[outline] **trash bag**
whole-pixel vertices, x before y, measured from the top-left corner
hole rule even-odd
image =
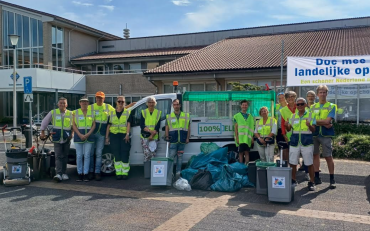
[[[199,169],[190,182],[191,187],[194,189],[206,190],[210,190],[210,187],[213,183],[212,176],[210,172],[205,169]]]
[[[191,191],[191,187],[187,180],[180,177],[173,185],[176,189],[180,190]]]
[[[215,182],[219,179],[221,172],[222,166],[217,166],[210,164],[209,163],[206,167],[207,170],[211,173],[213,182]]]
[[[193,157],[192,155],[187,163],[186,168],[189,168],[191,164],[196,156],[197,155],[193,155]]]
[[[220,179],[213,184],[211,185],[211,189],[215,191],[226,192],[234,192],[240,190],[242,187],[241,183],[242,179],[242,176],[237,173],[233,172],[232,168],[228,165],[224,165],[221,171]]]
[[[242,180],[241,183],[242,187],[255,187],[255,186],[251,181],[250,183],[249,179],[247,175],[243,175],[245,176],[242,176]]]
[[[239,156],[239,154],[238,153],[233,151],[229,151],[227,154],[228,162],[228,164],[232,164],[233,163],[238,162]]]
[[[246,165],[238,162],[236,162],[234,163],[229,165],[233,170],[235,172],[241,175],[247,175],[248,169]]]
[[[190,182],[193,177],[198,171],[197,169],[188,168],[181,171],[181,177],[185,179],[189,182]]]
[[[210,142],[212,143],[202,143],[200,148],[202,153],[207,154],[211,153],[219,149],[220,148],[217,144]]]
[[[194,169],[198,169],[202,167],[205,167],[210,163],[214,165],[219,165],[228,164],[227,155],[228,148],[226,147],[217,150],[209,154],[206,154],[202,153],[196,156],[192,162],[190,166],[190,167]]]

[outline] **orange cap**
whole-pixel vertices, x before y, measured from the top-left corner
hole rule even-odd
[[[100,97],[105,98],[105,96],[104,92],[100,91],[98,91],[95,95],[96,97]]]
[[[178,86],[178,81],[173,81],[173,86]]]

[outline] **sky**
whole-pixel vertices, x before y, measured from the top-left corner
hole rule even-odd
[[[232,29],[304,22],[357,17],[370,16],[370,1],[365,0],[243,0],[6,0],[9,2],[60,16],[97,29],[122,37],[126,22],[131,32],[131,37],[140,37],[209,31]]]

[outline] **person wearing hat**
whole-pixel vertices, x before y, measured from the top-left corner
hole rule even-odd
[[[73,135],[72,124],[72,112],[66,109],[68,105],[66,98],[61,97],[58,101],[58,108],[51,111],[45,116],[43,120],[40,128],[41,132],[40,138],[45,140],[46,136],[44,131],[51,122],[53,127],[52,141],[54,144],[55,160],[56,174],[53,179],[57,182],[61,182],[63,180],[68,180],[69,178],[66,173],[68,158],[70,147],[70,141]]]
[[[85,181],[85,182],[89,181],[88,176],[89,169],[90,163],[90,155],[94,142],[94,140],[91,135],[95,128],[94,114],[88,108],[89,103],[88,98],[82,97],[79,101],[81,108],[74,111],[73,114],[73,129],[75,133],[74,138],[74,142],[76,150],[76,157],[78,177],[77,181]]]
[[[102,154],[105,142],[105,137],[107,128],[108,116],[111,112],[116,110],[109,104],[104,103],[105,95],[103,91],[98,91],[95,95],[96,99],[96,103],[89,105],[88,110],[91,110],[94,115],[96,125],[91,137],[94,144],[91,150],[90,155],[89,179],[92,180],[94,177],[95,172],[95,180],[99,181],[101,180],[101,176]],[[96,156],[95,159],[95,166],[94,163],[94,150]],[[96,152],[94,149],[96,148]]]
[[[114,156],[114,163],[116,175],[116,180],[126,180],[130,169],[129,160],[130,151],[131,147],[130,138],[130,128],[132,121],[131,111],[124,108],[125,98],[124,96],[118,96],[116,103],[116,110],[110,112],[106,134],[106,143],[110,145],[111,150]]]

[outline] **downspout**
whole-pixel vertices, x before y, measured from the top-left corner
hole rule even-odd
[[[218,84],[218,89],[219,87],[218,91],[221,91],[222,88],[220,82],[216,79],[216,75],[214,72],[214,78],[217,84]]]
[[[158,94],[158,86],[154,83],[155,82],[151,80],[149,75],[147,78],[150,83],[155,86],[156,89],[155,94]]]
[[[68,38],[69,36],[68,41],[69,39],[68,43],[69,47],[68,45],[69,52],[68,50],[69,54],[69,64],[71,60],[71,32],[75,30],[76,28],[77,30],[77,26],[74,26],[76,27],[71,30],[69,30]]]

